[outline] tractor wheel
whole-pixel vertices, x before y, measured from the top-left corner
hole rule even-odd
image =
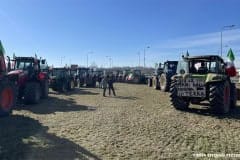
[[[16,92],[17,94],[15,85],[11,82],[1,82],[0,87],[0,116],[8,116],[11,112],[13,107],[15,107],[16,103],[16,96],[17,98],[16,94]]]
[[[93,87],[96,88],[96,80],[94,80],[93,83]]]
[[[223,82],[210,85],[209,94],[209,99],[210,105],[213,110],[218,113],[224,114],[229,112],[230,108],[231,98],[230,99],[231,94],[230,90],[231,87],[228,81]]]
[[[29,82],[28,84],[27,82],[24,92],[24,103],[27,104],[35,104],[39,103],[39,102],[41,95],[41,91],[40,84],[36,82]]]
[[[187,110],[189,106],[189,101],[184,100],[183,98],[178,96],[177,93],[177,89],[175,85],[176,82],[172,82],[170,88],[170,96],[173,107],[178,110]]]
[[[164,92],[170,91],[169,90],[170,85],[170,81],[167,77],[166,74],[162,74],[160,78],[160,89]]]
[[[153,88],[157,90],[158,88],[159,90],[159,81],[157,77],[154,77],[152,81]]]
[[[46,99],[44,98],[48,98],[49,89],[49,85],[47,80],[43,82],[41,86],[42,91],[41,98]]]
[[[148,78],[148,84],[147,82],[148,86],[148,87],[152,87],[152,78]]]
[[[237,104],[236,105],[237,101],[237,92],[236,85],[233,83],[231,83],[230,88],[231,86],[230,91],[230,106],[231,108],[235,108]]]
[[[63,81],[59,87],[60,87],[59,91],[65,93],[67,90],[67,85],[65,81]]]
[[[74,81],[72,80],[70,80],[68,86],[68,90],[73,90],[75,87]]]

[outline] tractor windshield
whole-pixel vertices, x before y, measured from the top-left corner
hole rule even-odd
[[[186,73],[201,74],[214,73],[218,73],[222,71],[220,63],[217,61],[212,61],[205,59],[196,59],[189,61],[179,61],[177,69],[177,73]]]
[[[33,62],[31,61],[21,61],[17,60],[15,63],[14,68],[16,70],[27,70],[31,68],[33,68]]]
[[[198,60],[196,61],[190,61],[189,64],[190,69],[189,67],[190,74],[191,73],[205,74],[210,73],[218,73],[220,69],[220,67],[216,61],[210,61],[202,60]]]
[[[135,75],[141,75],[141,71],[140,70],[136,70],[132,73]]]
[[[177,68],[177,64],[179,63],[176,62],[174,63],[168,63],[168,71],[171,72],[176,72]]]
[[[58,69],[54,69],[52,72],[52,76],[63,76],[65,72],[65,70]]]

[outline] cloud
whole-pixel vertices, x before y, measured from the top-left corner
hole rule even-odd
[[[201,34],[190,36],[184,37],[168,40],[164,42],[160,45],[156,46],[156,48],[161,49],[183,49],[200,48],[204,48],[204,47],[208,49],[210,48],[215,49],[215,50],[220,48],[221,36],[221,32],[216,32],[212,33]],[[236,30],[232,30],[224,31],[222,32],[223,42],[223,46],[227,44],[229,45],[232,44],[240,43],[240,29],[234,29]]]
[[[161,42],[160,44],[152,45],[151,50],[149,54],[148,62],[150,65],[154,61],[176,60],[180,60],[179,59],[183,53],[184,55],[188,49],[190,55],[200,55],[213,54],[217,55],[221,53],[221,32],[215,32],[211,33],[207,33],[188,36],[171,39]],[[227,51],[231,48],[232,48],[235,54],[236,58],[236,63],[240,68],[240,60],[238,61],[240,54],[240,29],[236,29],[232,30],[225,30],[222,32],[223,52],[222,52],[224,57],[226,57]]]

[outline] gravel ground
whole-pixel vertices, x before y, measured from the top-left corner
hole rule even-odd
[[[15,160],[20,159],[72,159],[76,160],[81,159],[181,159],[194,159],[193,154],[204,153],[221,153],[236,154],[240,153],[240,108],[238,107],[231,113],[227,116],[215,115],[208,110],[205,105],[200,106],[193,106],[189,111],[183,112],[175,110],[170,103],[168,93],[163,93],[143,85],[120,84],[116,84],[116,89],[117,97],[102,97],[102,90],[98,89],[78,89],[65,95],[51,92],[48,100],[42,100],[40,104],[18,108],[13,111],[13,115],[9,117],[0,118],[0,159],[11,159]]]

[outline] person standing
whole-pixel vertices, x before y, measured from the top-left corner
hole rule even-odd
[[[107,86],[108,82],[106,76],[104,76],[101,82],[103,89],[103,97],[106,97],[105,93],[106,93]]]
[[[109,93],[109,97],[111,94],[111,89],[112,91],[114,96],[116,96],[115,91],[113,85],[114,81],[113,76],[110,76],[108,79],[108,83]]]

